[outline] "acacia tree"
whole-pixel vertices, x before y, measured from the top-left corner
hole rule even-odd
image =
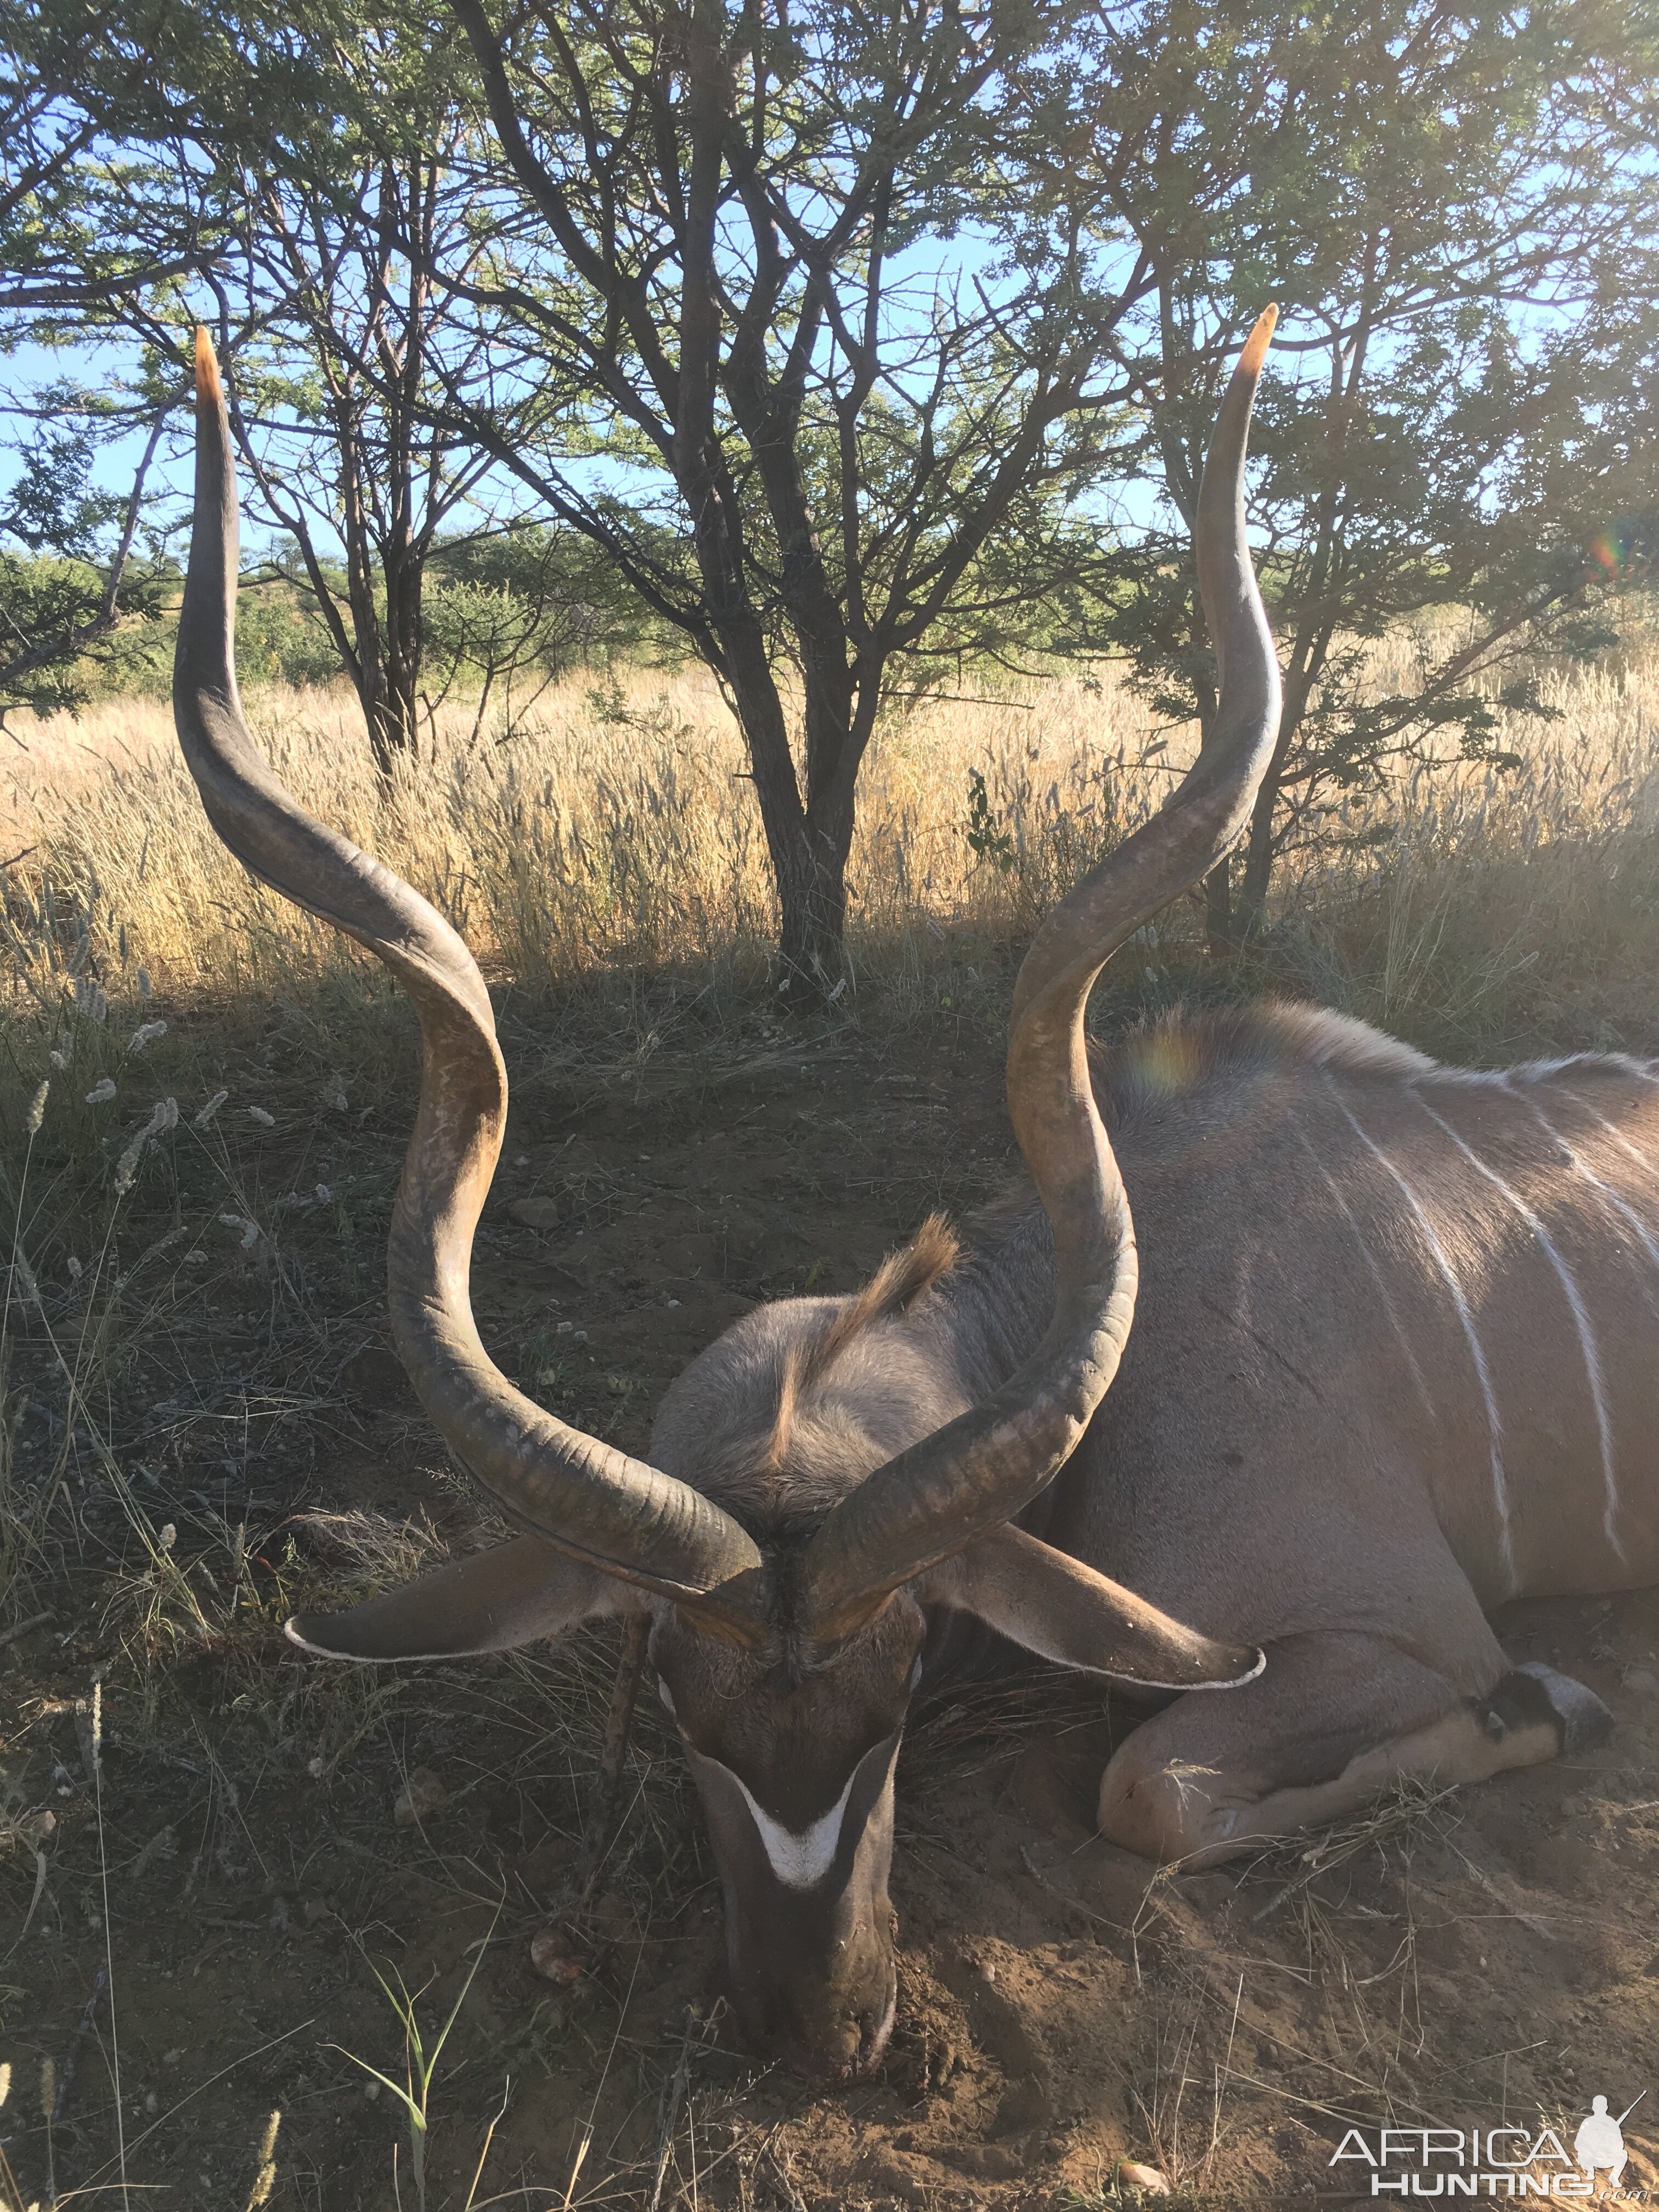
[[[191,265],[198,243],[186,225],[169,222],[158,252],[159,223],[132,221],[144,171],[129,155],[179,129],[198,107],[194,94],[209,88],[234,50],[185,0],[139,0],[114,10],[89,0],[0,0],[0,313],[11,317],[72,311],[135,290]],[[209,97],[217,105],[223,82]]]
[[[441,106],[406,118],[395,143],[353,131],[325,174],[251,171],[237,179],[229,242],[210,277],[233,373],[233,425],[259,507],[287,535],[362,706],[375,762],[383,774],[416,746],[422,709],[423,594],[428,566],[439,544],[485,526],[471,505],[490,460],[437,418],[434,359],[445,344],[449,295],[434,288],[428,272],[436,262],[465,272],[477,228],[476,191],[453,164],[461,125]],[[474,328],[443,355],[444,377],[464,391],[478,371],[488,335]]]
[[[176,0],[142,0],[117,12],[80,0],[0,0],[0,356],[32,337],[47,348],[64,343],[79,319],[100,313],[191,265],[201,242],[168,194],[141,214],[148,176],[142,141],[176,127],[190,96],[175,89],[185,76],[199,84],[214,39]],[[0,708],[25,704],[43,711],[79,702],[88,663],[106,655],[128,618],[156,614],[163,571],[139,552],[155,465],[167,417],[185,388],[178,377],[136,396],[84,390],[61,375],[36,386],[14,383],[0,398],[11,429],[11,477],[0,495]],[[93,481],[98,449],[123,434],[133,448],[126,489],[117,493]]]
[[[13,364],[0,392],[11,479],[0,496],[0,702],[73,704],[84,692],[85,662],[116,653],[130,616],[156,613],[166,568],[137,550],[155,529],[170,418],[191,389],[188,313],[210,308],[200,291],[234,240],[248,239],[231,186],[250,173],[337,179],[343,142],[337,99],[350,75],[294,27],[290,11],[250,0],[233,15],[192,0],[137,0],[113,10],[92,0],[0,0],[0,356]],[[40,353],[67,361],[66,370],[39,379]],[[128,489],[105,489],[118,448]]]
[[[21,444],[15,477],[0,496],[0,722],[9,708],[22,706],[43,713],[77,705],[86,695],[87,668],[111,653],[118,631],[133,620],[155,620],[166,592],[167,567],[155,549],[138,549],[146,490],[173,395],[166,395],[150,410],[127,493],[96,489],[90,481],[95,441],[84,419],[75,418],[73,393],[49,393],[29,412],[37,417]],[[105,419],[94,404],[94,422]]]
[[[1151,264],[1154,280],[1112,338],[1146,405],[1119,447],[1125,471],[1144,471],[1163,495],[1155,520],[1108,552],[1101,641],[1123,653],[1160,712],[1211,726],[1216,693],[1186,549],[1207,428],[1229,356],[1264,298],[1284,310],[1257,414],[1252,512],[1264,535],[1262,572],[1285,665],[1285,718],[1253,818],[1236,914],[1225,862],[1210,883],[1212,936],[1232,938],[1260,924],[1274,857],[1334,792],[1379,779],[1401,752],[1450,727],[1474,756],[1502,749],[1502,707],[1533,703],[1529,657],[1603,641],[1590,605],[1606,569],[1587,550],[1621,512],[1654,503],[1659,319],[1659,181],[1651,160],[1656,18],[1643,0],[1445,11],[1425,0],[1357,0],[1318,17],[1231,0],[1149,0],[1097,19],[1084,66],[1042,57],[1027,81],[1048,121],[1048,197],[1080,219],[1105,270]],[[1425,610],[1457,608],[1462,617],[1407,687],[1379,697],[1368,675],[1370,642]]]
[[[543,391],[505,432],[495,409],[452,386],[450,415],[562,519],[588,536],[717,672],[740,723],[781,901],[782,986],[801,1002],[834,988],[840,971],[857,778],[890,671],[1023,593],[1036,599],[1078,556],[1062,499],[1090,484],[1101,462],[1091,425],[1122,388],[1097,374],[1103,336],[1145,277],[1090,295],[1063,219],[1020,264],[997,245],[1017,193],[1018,114],[1001,96],[1011,61],[1062,20],[1058,6],[1024,12],[927,0],[866,12],[825,0],[787,13],[754,0],[592,0],[518,10],[500,28],[483,0],[450,0],[473,53],[498,173],[506,176],[489,252],[463,274],[436,265],[436,282],[503,325],[493,351],[498,394]],[[988,562],[988,550],[1017,538],[1018,561]]]
[[[649,624],[642,606],[592,545],[572,532],[530,522],[465,538],[449,539],[437,548],[430,565],[426,621],[424,702],[433,714],[446,698],[465,685],[473,696],[470,745],[478,743],[493,699],[501,702],[503,718],[500,743],[514,737],[546,689],[580,662],[648,647]]]
[[[109,21],[78,0],[0,0],[0,106],[19,126],[0,163],[0,236],[27,280],[0,289],[0,345],[26,336],[58,348],[99,346],[118,361],[101,393],[14,388],[4,404],[16,420],[49,424],[71,404],[75,427],[39,429],[21,457],[19,493],[48,482],[63,493],[92,448],[143,425],[146,440],[106,580],[67,569],[1,572],[0,635],[28,636],[11,658],[20,679],[104,636],[121,618],[120,586],[167,411],[190,384],[191,324],[213,321],[232,374],[233,422],[250,480],[250,517],[281,530],[362,706],[373,753],[383,772],[414,744],[419,719],[423,573],[437,544],[488,525],[468,504],[489,462],[435,423],[430,354],[444,339],[445,301],[425,274],[434,258],[465,270],[476,196],[449,160],[461,127],[444,88],[445,57],[323,9],[270,17],[259,0],[204,17],[186,0],[150,0]],[[447,370],[464,388],[488,337],[475,327],[449,356]]]

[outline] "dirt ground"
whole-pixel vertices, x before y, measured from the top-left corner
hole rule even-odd
[[[1407,1796],[1350,1830],[1238,1870],[1170,1878],[1091,1836],[1095,1780],[1129,1713],[1077,1681],[1038,1672],[948,1692],[913,1723],[899,1778],[900,2021],[878,2079],[820,2094],[746,2058],[718,1997],[720,1909],[691,1789],[653,1697],[641,1698],[617,1835],[588,1906],[558,1918],[551,1979],[529,1956],[568,1882],[591,1802],[616,1645],[601,1638],[496,1661],[356,1673],[309,1662],[280,1640],[286,1610],[364,1589],[481,1532],[477,1507],[443,1468],[379,1329],[378,1245],[398,1163],[396,1107],[362,1127],[282,1114],[246,1173],[290,1200],[289,1243],[241,1254],[232,1226],[127,1382],[148,1407],[120,1451],[125,1480],[77,1479],[77,1535],[38,1602],[52,1617],[0,1645],[4,2150],[24,2203],[122,2197],[186,2212],[589,2205],[1059,2207],[1115,2202],[1121,2158],[1158,2164],[1195,2201],[1240,2206],[1372,2202],[1367,2168],[1332,2161],[1350,2126],[1576,2128],[1597,2092],[1632,2115],[1627,2186],[1659,2188],[1659,1607],[1653,1595],[1515,1607],[1500,1626],[1515,1657],[1543,1656],[1594,1686],[1618,1718],[1605,1749],[1453,1796]],[[1011,1171],[994,1038],[975,1019],[896,1034],[799,1036],[756,1020],[722,1049],[574,1082],[509,1024],[514,1115],[474,1269],[480,1325],[506,1366],[571,1417],[635,1447],[672,1373],[753,1299],[803,1288],[848,1289],[933,1205],[963,1212]],[[423,2200],[402,2107],[405,2036],[379,1974],[410,1994],[427,2053],[471,1975],[428,2091]],[[206,1167],[173,1194],[185,1212],[216,1204]],[[30,1401],[17,1451],[46,1449],[46,1413]],[[100,1677],[96,1774],[90,1696]]]

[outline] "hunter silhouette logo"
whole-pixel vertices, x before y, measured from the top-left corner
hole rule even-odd
[[[1368,2166],[1371,2197],[1567,2199],[1649,2203],[1649,2191],[1623,2186],[1628,2156],[1621,2127],[1647,2093],[1644,2089],[1615,2118],[1609,2111],[1607,2096],[1597,2094],[1573,2137],[1571,2154],[1558,2130],[1547,2125],[1537,2130],[1505,2124],[1486,2129],[1387,2128],[1373,2132],[1350,2127],[1329,2162],[1333,2167],[1354,2160]]]
[[[1644,2089],[1616,2119],[1608,2114],[1607,2096],[1600,2094],[1594,2096],[1591,2112],[1582,2123],[1574,2139],[1573,2154],[1582,2172],[1593,2179],[1597,2172],[1607,2171],[1611,2185],[1618,2188],[1628,2158],[1622,2136],[1622,2124],[1646,2094]]]

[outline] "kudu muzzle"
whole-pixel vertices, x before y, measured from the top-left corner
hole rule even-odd
[[[847,2080],[866,2072],[879,2060],[892,2025],[897,1989],[893,1949],[895,1918],[887,1892],[893,1841],[893,1773],[901,1737],[897,1730],[864,1754],[832,1808],[803,1830],[791,1832],[772,1818],[732,1771],[687,1744],[686,1752],[708,1822],[723,1887],[727,1987],[743,2034],[754,2048],[811,2081]]]

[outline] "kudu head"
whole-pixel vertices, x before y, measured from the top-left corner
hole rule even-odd
[[[1278,670],[1245,544],[1242,475],[1249,412],[1274,316],[1260,319],[1228,388],[1200,495],[1195,536],[1200,585],[1222,679],[1217,726],[1194,769],[1160,813],[1100,863],[1048,916],[1025,958],[1014,992],[1006,1078],[1010,1116],[1054,1235],[1058,1286],[1051,1324],[1027,1362],[990,1398],[963,1404],[951,1367],[907,1327],[907,1300],[938,1272],[920,1244],[890,1263],[860,1301],[789,1300],[747,1316],[692,1364],[665,1398],[647,1463],[568,1425],[514,1388],[486,1354],[469,1305],[470,1248],[502,1141],[507,1091],[486,987],[459,934],[408,884],[300,809],[249,739],[232,665],[239,532],[229,430],[211,345],[198,332],[196,510],[174,671],[174,711],[183,752],[217,833],[254,875],[376,953],[407,989],[422,1024],[422,1085],[389,1237],[388,1287],[393,1337],[416,1391],[447,1444],[526,1534],[343,1613],[290,1622],[293,1640],[323,1655],[380,1661],[502,1650],[609,1612],[648,1610],[651,1656],[701,1795],[724,1886],[731,1994],[752,2042],[812,2077],[850,2077],[875,2063],[892,2021],[895,1987],[889,1879],[894,1761],[919,1667],[926,1605],[961,1607],[1036,1654],[1103,1675],[1179,1689],[1233,1684],[1258,1671],[1261,1654],[1208,1640],[1010,1524],[1066,1462],[1114,1376],[1133,1318],[1138,1267],[1128,1204],[1091,1084],[1083,1021],[1091,985],[1115,949],[1231,848],[1246,821],[1278,725]],[[850,1357],[849,1305],[859,1304],[859,1357]]]

